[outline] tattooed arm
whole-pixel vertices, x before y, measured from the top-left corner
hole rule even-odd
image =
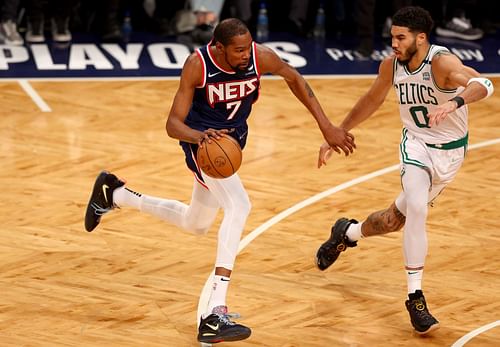
[[[371,214],[368,217],[362,224],[362,235],[365,237],[384,234],[397,231],[405,224],[406,217],[399,211],[393,202],[390,207],[384,210],[378,211]]]
[[[351,134],[344,130],[333,125],[325,114],[313,91],[309,85],[297,70],[282,60],[270,49],[261,45],[257,45],[257,54],[258,70],[260,74],[271,73],[280,76],[284,78],[289,88],[292,92],[310,112],[315,119],[325,139],[331,147],[339,153],[341,149],[347,155],[355,149],[354,138]]]

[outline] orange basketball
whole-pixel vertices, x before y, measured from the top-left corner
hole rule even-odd
[[[204,140],[203,147],[198,149],[197,156],[198,165],[205,174],[213,178],[227,178],[234,174],[240,167],[242,159],[242,151],[237,141],[229,135],[221,137],[220,139],[211,138],[211,144]]]

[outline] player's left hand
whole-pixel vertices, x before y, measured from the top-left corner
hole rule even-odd
[[[330,158],[333,153],[333,149],[329,144],[325,142],[320,147],[317,166],[319,168],[324,165],[326,166],[326,163]]]
[[[457,106],[457,105],[455,101],[448,101],[445,103],[440,105],[427,115],[429,119],[429,126],[431,127],[436,126],[450,113],[456,110]]]

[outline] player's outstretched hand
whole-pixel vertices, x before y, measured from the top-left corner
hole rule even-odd
[[[340,127],[332,126],[329,130],[325,137],[326,141],[333,150],[340,154],[341,149],[345,154],[347,156],[352,153],[356,147],[354,140],[354,136],[346,130]]]
[[[322,168],[320,167],[327,164],[326,163],[329,159],[333,153],[333,148],[326,142],[325,141],[320,147],[318,158],[318,168]],[[336,152],[340,153],[339,151]]]
[[[456,110],[457,106],[456,102],[454,101],[449,101],[443,104],[442,104],[435,108],[432,112],[428,113],[429,121],[429,126],[431,127],[436,126],[450,113]]]

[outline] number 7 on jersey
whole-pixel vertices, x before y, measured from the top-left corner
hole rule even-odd
[[[232,119],[237,112],[241,104],[241,100],[239,100],[232,102],[228,102],[226,105],[226,106],[229,111],[232,107],[233,109],[228,118],[226,119],[228,120]]]

